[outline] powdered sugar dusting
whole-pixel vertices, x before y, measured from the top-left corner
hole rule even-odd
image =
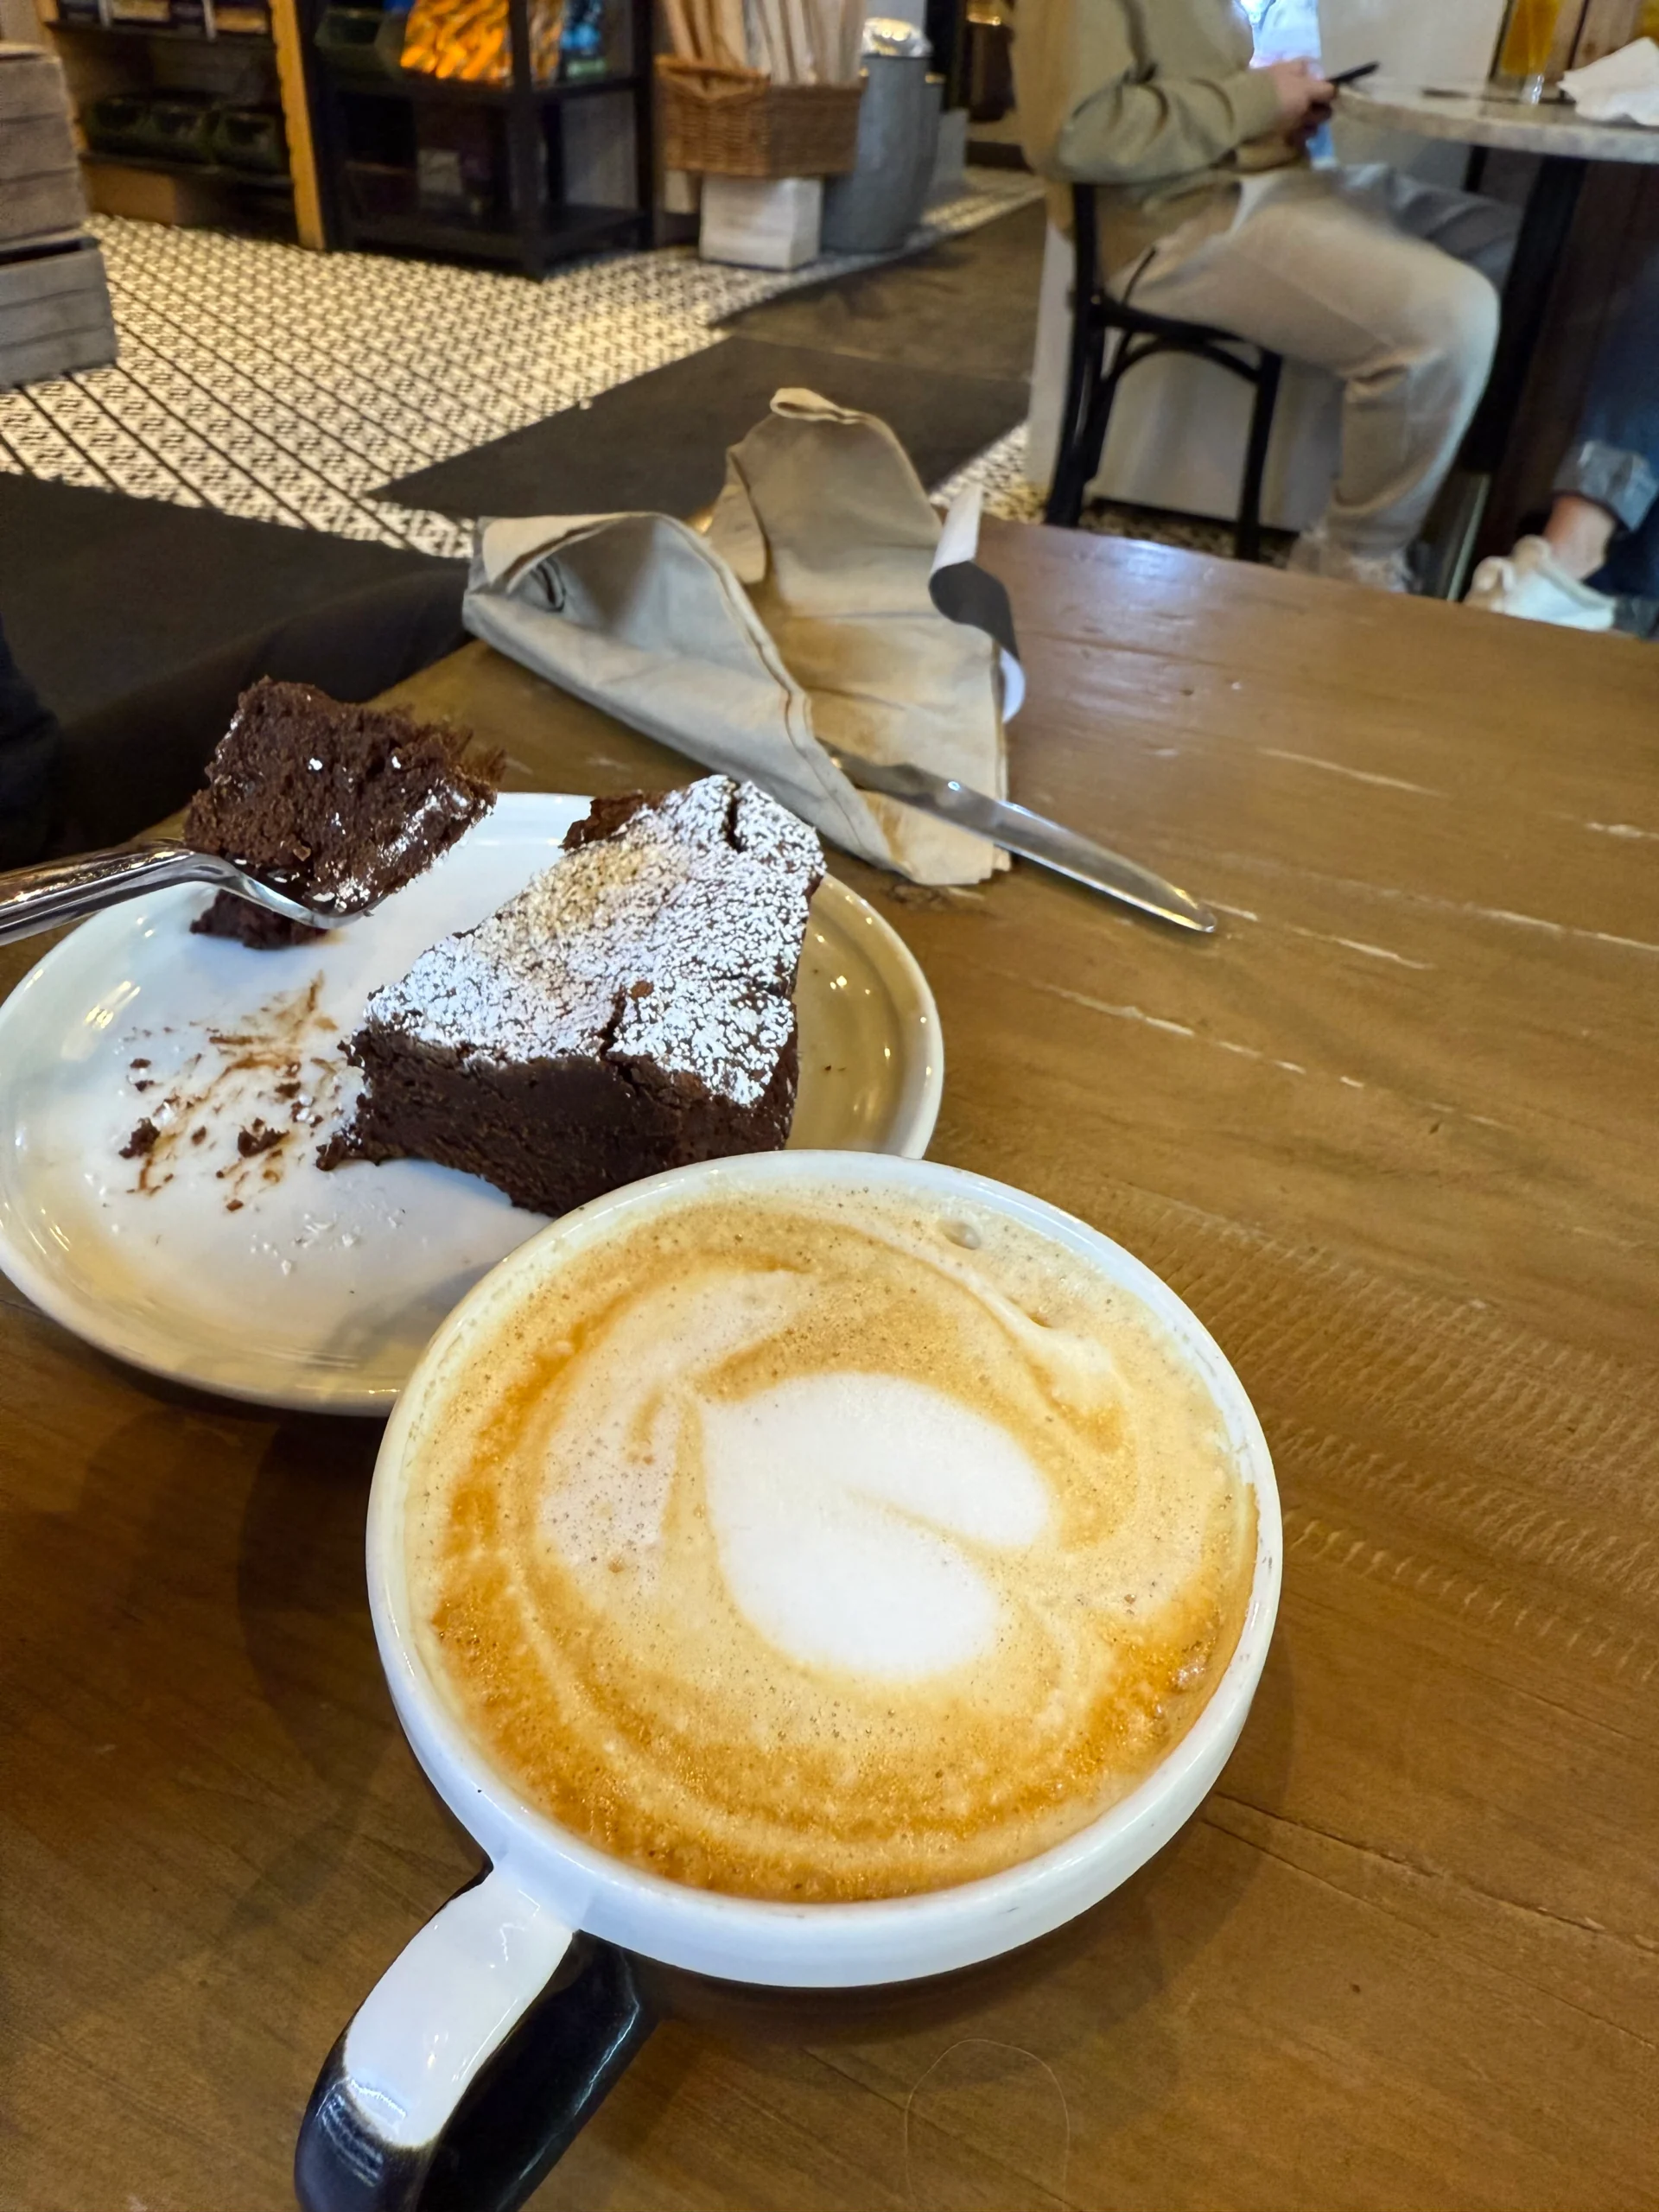
[[[424,852],[432,836],[434,825],[445,819],[468,821],[480,810],[468,793],[448,783],[430,789],[414,808],[399,830],[381,839],[370,855],[371,868],[366,874],[356,855],[342,855],[321,866],[308,895],[316,907],[348,914],[385,895],[387,884],[397,885],[421,869],[419,857],[410,868],[410,858]]]
[[[368,1002],[366,1024],[479,1067],[575,1056],[644,1063],[747,1108],[763,1095],[794,1029],[792,994],[811,893],[822,874],[822,851],[815,833],[758,789],[713,776],[645,805],[611,836],[570,851],[476,929],[442,940]]]

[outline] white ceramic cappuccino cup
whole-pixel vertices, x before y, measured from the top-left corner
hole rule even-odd
[[[1144,1864],[1189,1819],[1215,1783],[1240,1733],[1263,1667],[1278,1605],[1282,1552],[1279,1502],[1265,1438],[1238,1379],[1210,1335],[1169,1287],[1105,1236],[1051,1205],[992,1181],[938,1164],[868,1154],[784,1152],[739,1156],[680,1169],[611,1192],[550,1225],[484,1277],[438,1331],[397,1403],[378,1454],[368,1512],[367,1563],[373,1626],[399,1719],[430,1782],[491,1862],[486,1876],[449,1902],[393,1962],[331,2053],[308,2106],[296,2153],[296,2187],[308,2212],[403,2212],[440,2204],[501,2212],[524,2201],[652,2025],[630,1968],[636,1956],[729,1982],[827,1991],[938,1976],[1033,1942],[1094,1905]],[[404,1511],[411,1458],[429,1391],[471,1341],[486,1342],[490,1318],[553,1275],[594,1239],[691,1196],[773,1198],[854,1186],[948,1209],[953,1201],[999,1211],[1133,1294],[1163,1325],[1212,1395],[1241,1475],[1255,1490],[1258,1541],[1247,1613],[1232,1656],[1192,1727],[1140,1786],[1062,1844],[988,1878],[912,1896],[866,1902],[790,1904],[683,1887],[601,1852],[522,1799],[459,1725],[426,1670],[411,1617],[405,1568]]]

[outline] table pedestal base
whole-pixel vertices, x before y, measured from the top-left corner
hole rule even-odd
[[[1446,481],[1426,531],[1422,588],[1427,595],[1457,599],[1465,588],[1493,480],[1509,447],[1533,360],[1547,316],[1556,271],[1568,239],[1589,162],[1575,156],[1548,156],[1542,159],[1528,199],[1503,296],[1502,325],[1490,381],[1465,439],[1457,466]]]

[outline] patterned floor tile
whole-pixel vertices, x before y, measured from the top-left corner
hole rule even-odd
[[[746,307],[888,257],[830,256],[787,275],[706,264],[688,248],[610,255],[561,269],[540,283],[511,274],[363,254],[315,255],[270,241],[105,218],[93,224],[106,259],[122,353],[116,367],[0,393],[0,468],[448,555],[467,550],[467,525],[372,499],[374,487],[507,434],[722,340],[721,321]],[[974,171],[962,196],[931,212],[905,251],[976,226],[1029,201],[1039,188],[1018,171]]]
[[[951,498],[972,483],[982,486],[984,514],[1023,522],[1040,521],[1046,500],[1045,489],[1029,483],[1026,473],[1026,429],[1022,425],[973,458],[938,489],[938,498]],[[1088,532],[1165,543],[1189,550],[1232,557],[1233,533],[1230,522],[1097,499],[1085,508],[1078,526]],[[1269,530],[1263,532],[1262,558],[1266,564],[1283,568],[1294,537],[1292,533]]]

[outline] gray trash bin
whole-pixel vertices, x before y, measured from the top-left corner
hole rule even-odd
[[[825,181],[822,245],[825,251],[881,253],[901,245],[924,213],[936,157],[943,87],[927,76],[931,49],[924,35],[906,22],[874,17],[865,24],[862,58],[866,84],[860,106],[855,167],[850,173]]]

